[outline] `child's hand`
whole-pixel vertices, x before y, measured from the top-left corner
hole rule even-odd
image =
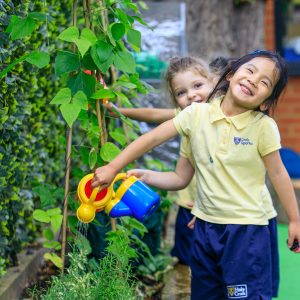
[[[108,164],[108,165],[98,168],[96,170],[93,177],[91,186],[94,188],[95,188],[100,185],[101,189],[108,188],[114,179],[117,173],[117,172],[113,167]]]
[[[294,242],[297,241],[300,243],[300,221],[295,221],[297,222],[291,222],[289,223],[288,238],[288,246],[291,250],[296,253],[300,253],[300,248],[299,246],[294,248],[295,249],[291,249],[294,245],[295,246]]]
[[[131,176],[133,176],[137,177],[137,178],[145,183],[147,183],[148,180],[149,182],[149,170],[139,169],[132,169],[127,172],[127,178]]]
[[[187,225],[190,229],[194,229],[195,221],[196,221],[196,217],[195,215],[192,219]]]
[[[119,117],[121,113],[117,107],[117,105],[116,107],[113,103],[109,102],[106,102],[108,103],[103,103],[103,105],[108,111],[110,115],[117,118]]]

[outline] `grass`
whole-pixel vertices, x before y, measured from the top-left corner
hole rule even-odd
[[[280,279],[279,294],[278,298],[274,298],[272,299],[285,300],[295,300],[300,299],[300,277],[299,273],[300,267],[300,254],[295,254],[288,249],[286,243],[288,229],[287,225],[279,224],[278,227],[278,237],[280,260]]]

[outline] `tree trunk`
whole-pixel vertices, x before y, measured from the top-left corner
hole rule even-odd
[[[210,60],[218,56],[233,57],[238,57],[252,50],[260,49],[264,48],[264,42],[263,38],[264,34],[264,0],[257,0],[250,3],[246,2],[239,5],[234,5],[234,0],[186,0],[187,9],[186,12],[186,19],[187,25],[186,29],[188,53],[194,55]]]

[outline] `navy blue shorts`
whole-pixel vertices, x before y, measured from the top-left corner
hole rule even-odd
[[[268,225],[270,236],[271,248],[272,268],[272,294],[273,298],[278,296],[279,282],[280,275],[279,274],[279,256],[278,243],[277,226],[277,222],[276,218],[273,218],[269,220],[269,225]]]
[[[192,273],[191,288],[191,300],[197,300],[201,299],[210,300],[235,299],[268,300],[272,299],[272,291],[270,235],[268,226],[250,225],[216,224],[203,221],[197,218],[194,229],[193,243],[191,248],[190,265]]]
[[[189,258],[193,235],[193,230],[188,227],[187,225],[191,220],[195,216],[191,214],[191,210],[183,207],[179,207],[179,208],[176,219],[175,228],[175,237],[174,246],[172,250],[171,251],[171,255],[177,257],[179,260],[179,262],[184,264],[189,265]]]

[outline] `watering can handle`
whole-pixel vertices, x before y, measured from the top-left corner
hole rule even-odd
[[[116,181],[124,179],[128,176],[127,175],[126,173],[118,173],[114,179],[110,186],[110,189],[111,187],[113,191],[113,187]]]
[[[109,187],[110,188],[113,190],[113,187],[116,181],[124,179],[127,177],[126,173],[119,173],[119,175],[118,173]],[[99,185],[98,187],[94,188],[90,197],[89,203],[94,203],[96,197],[99,191],[100,187]]]

